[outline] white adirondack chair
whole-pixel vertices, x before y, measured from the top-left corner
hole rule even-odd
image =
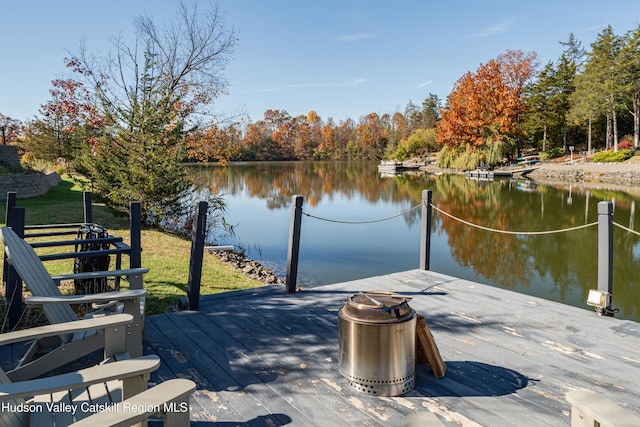
[[[150,373],[159,367],[161,361],[155,355],[112,362],[65,374],[19,382],[11,382],[4,372],[0,369],[0,425],[10,427],[43,426],[127,426],[144,421],[153,413],[163,414],[165,426],[184,426],[189,424],[189,397],[195,389],[195,385],[191,380],[179,379],[170,380],[147,390],[147,383]],[[127,326],[133,319],[132,315],[122,314],[33,328],[0,335],[0,345],[53,336],[63,332],[74,333],[89,330],[101,329],[112,352],[123,350]]]
[[[62,277],[52,277],[48,272],[36,253],[31,246],[8,227],[1,227],[0,232],[9,264],[14,268],[33,296],[25,299],[27,304],[40,305],[50,324],[64,323],[79,320],[70,304],[104,304],[119,302],[123,304],[123,312],[131,315],[134,319],[127,327],[126,350],[131,357],[138,357],[142,355],[143,325],[144,320],[141,311],[141,303],[146,293],[144,289],[76,296],[63,296],[55,282]],[[55,339],[42,339],[34,340],[15,369],[6,373],[12,381],[20,381],[36,377],[72,361],[76,360],[104,347],[104,335],[90,331],[81,333],[63,333]],[[142,282],[142,275],[149,269],[137,269],[84,273],[62,276],[65,279],[97,277],[128,276],[130,281]],[[35,356],[44,353],[40,358]]]
[[[569,392],[565,395],[567,400],[571,405],[571,427],[587,427],[596,426],[619,427],[635,427],[640,426],[640,418],[612,401],[589,390],[574,390]]]

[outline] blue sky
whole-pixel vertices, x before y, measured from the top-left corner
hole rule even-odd
[[[294,117],[314,109],[324,121],[331,116],[336,122],[349,117],[355,120],[371,112],[381,114],[403,111],[410,99],[418,105],[432,92],[444,100],[459,77],[509,49],[537,52],[541,64],[557,59],[564,48],[559,44],[573,32],[586,49],[605,26],[611,25],[616,34],[622,34],[640,24],[640,4],[635,0],[617,0],[606,2],[595,0],[482,1],[326,0],[313,2],[301,0],[219,0],[218,4],[227,24],[234,27],[239,39],[234,55],[225,72],[230,92],[216,101],[216,110],[221,113],[247,112],[252,121],[261,120],[266,109],[283,109]],[[78,41],[84,37],[91,48],[107,51],[108,37],[131,34],[134,17],[143,14],[151,16],[158,24],[175,17],[176,1],[160,0],[111,0],[107,2],[91,0],[23,1],[2,2],[0,33],[3,49],[0,64],[0,113],[22,121],[34,117],[48,98],[52,79],[66,76],[62,58],[77,50]],[[206,9],[210,1],[198,0],[199,8]]]

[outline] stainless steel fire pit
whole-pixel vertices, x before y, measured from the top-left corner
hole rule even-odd
[[[353,294],[339,311],[339,342],[340,346],[339,367],[341,374],[347,378],[351,386],[362,392],[382,396],[397,396],[412,390],[415,384],[415,364],[416,312],[407,305],[410,298],[386,292],[370,292]]]

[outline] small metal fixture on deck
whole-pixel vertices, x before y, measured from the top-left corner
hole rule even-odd
[[[411,298],[387,292],[363,292],[352,295],[339,312],[339,341],[340,345],[339,368],[342,375],[346,377],[352,387],[364,393],[382,396],[396,396],[406,393],[415,387],[416,312],[408,304]]]
[[[607,292],[591,289],[588,294],[587,305],[595,307],[596,311],[599,315],[608,315],[607,311],[609,310],[611,298],[611,294]]]

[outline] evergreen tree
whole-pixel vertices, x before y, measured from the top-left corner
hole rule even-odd
[[[527,129],[528,133],[534,137],[542,132],[542,151],[546,152],[548,149],[548,141],[549,129],[557,120],[557,113],[554,107],[554,100],[558,94],[558,89],[555,70],[552,62],[549,62],[538,75],[536,81],[526,86],[526,102],[528,109],[526,121]]]
[[[437,95],[430,92],[429,94],[422,103],[421,120],[421,128],[424,129],[435,128],[435,124],[440,118],[440,110],[442,107],[441,101]]]
[[[81,44],[79,53],[67,62],[93,91],[98,102],[97,107],[104,119],[103,136],[94,142],[94,154],[91,158],[89,173],[97,190],[113,207],[125,209],[130,201],[142,202],[143,218],[148,223],[157,224],[166,216],[173,216],[190,207],[186,204],[190,183],[182,163],[186,157],[186,134],[198,127],[200,117],[211,113],[210,108],[215,98],[227,89],[222,73],[235,44],[234,32],[226,28],[215,6],[207,13],[199,14],[195,2],[191,10],[181,3],[178,7],[177,19],[163,28],[158,28],[150,18],[140,17],[136,22],[137,37],[133,48],[120,39],[113,40],[114,52],[105,57],[93,55]]]
[[[593,132],[593,124],[597,118],[602,115],[602,93],[597,90],[597,86],[588,72],[583,72],[576,77],[575,83],[576,89],[570,98],[571,106],[568,115],[569,120],[576,123],[586,123],[588,131],[587,142],[587,150],[590,154],[593,149],[593,142],[592,138]]]
[[[591,45],[591,50],[588,54],[584,72],[587,76],[584,81],[589,82],[589,89],[600,92],[603,99],[603,108],[607,118],[606,144],[607,148],[613,147],[617,152],[618,134],[617,112],[621,105],[623,90],[621,65],[619,61],[620,57],[621,41],[620,37],[614,34],[612,27],[609,26],[599,34],[597,38]]]
[[[560,57],[556,68],[555,77],[557,88],[556,95],[554,101],[556,112],[560,119],[562,126],[562,133],[563,147],[566,151],[567,145],[567,135],[568,131],[567,118],[567,114],[570,108],[570,96],[575,90],[575,81],[577,66],[573,59],[564,52]]]
[[[640,24],[635,29],[628,32],[624,35],[620,54],[620,58],[622,73],[622,79],[625,102],[625,105],[633,117],[634,147],[639,147],[640,127]],[[630,103],[631,108],[627,107]]]

